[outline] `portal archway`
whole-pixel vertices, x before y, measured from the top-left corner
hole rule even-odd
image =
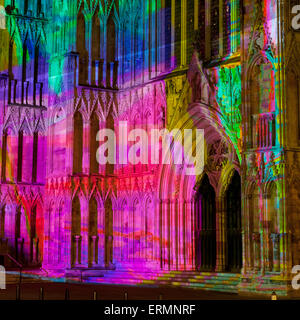
[[[201,185],[196,196],[195,209],[196,217],[195,224],[195,241],[195,259],[196,269],[203,271],[214,271],[216,264],[216,216],[215,193],[214,189],[210,184],[208,176],[205,174],[202,180]]]
[[[240,272],[242,265],[242,244],[241,221],[241,179],[239,173],[235,171],[232,178],[231,182],[228,188],[225,196],[226,212],[226,256],[226,271]]]

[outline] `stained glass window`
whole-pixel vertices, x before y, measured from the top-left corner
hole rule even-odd
[[[211,3],[211,58],[217,58],[219,54],[219,0],[212,0]]]
[[[205,54],[205,0],[199,0],[199,8],[198,27],[198,34],[199,32],[198,42],[199,54],[204,60]]]
[[[224,0],[223,3],[223,53],[224,55],[228,55],[230,53],[231,49],[230,32],[231,34],[231,11],[230,0]]]

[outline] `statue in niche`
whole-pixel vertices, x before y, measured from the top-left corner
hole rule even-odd
[[[266,61],[262,60],[253,69],[251,77],[251,100],[252,114],[266,113],[274,111],[274,85],[271,83],[274,82],[274,72],[270,63]]]
[[[6,16],[4,7],[1,4],[0,6],[0,29],[4,29],[2,30],[6,29]]]

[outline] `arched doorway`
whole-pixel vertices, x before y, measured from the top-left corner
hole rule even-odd
[[[73,198],[72,207],[72,235],[71,262],[72,266],[75,266],[81,264],[81,208],[80,201],[78,197]]]
[[[215,196],[215,192],[209,181],[207,174],[204,176],[196,197],[196,205],[195,209],[196,217],[195,224],[196,222],[195,231],[195,238],[196,242],[195,245],[195,249],[196,269],[203,271],[214,271],[216,264],[216,213]]]
[[[241,179],[239,174],[236,170],[226,193],[225,204],[226,202],[226,267],[226,271],[236,272],[240,272],[242,265],[242,245],[241,222]]]
[[[105,264],[106,268],[111,269],[109,268],[114,268],[113,259],[113,209],[112,202],[111,198],[108,197],[105,202],[105,215],[104,219],[105,227]]]
[[[75,174],[82,173],[82,168],[83,148],[83,119],[81,113],[77,111],[74,116],[74,128],[73,155],[73,173]]]
[[[97,259],[98,255],[98,238],[97,234],[98,218],[98,207],[96,199],[92,197],[89,202],[89,233],[88,254],[88,260],[89,266],[93,266],[97,264],[98,263]]]

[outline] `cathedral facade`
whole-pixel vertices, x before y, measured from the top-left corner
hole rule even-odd
[[[291,285],[293,266],[300,264],[300,195],[297,188],[300,178],[300,135],[299,66],[300,34],[291,28],[292,9],[298,1],[212,0],[0,0],[1,9],[0,48],[0,130],[1,134],[0,233],[0,263],[11,267],[13,259],[30,269],[44,267],[49,273],[73,276],[86,270],[117,272],[129,270],[140,273],[161,274],[194,275],[187,282],[197,285],[201,278],[214,279],[211,289],[222,285],[224,291],[234,290],[239,293],[268,294],[273,291],[285,295],[299,294]],[[119,134],[125,122],[128,130],[193,130],[204,129],[203,170],[201,174],[187,175],[187,164],[177,165],[140,161],[136,163],[106,163],[99,160],[99,130],[106,129]],[[116,145],[122,145],[122,135],[117,134]],[[195,153],[197,141],[189,147]]]

